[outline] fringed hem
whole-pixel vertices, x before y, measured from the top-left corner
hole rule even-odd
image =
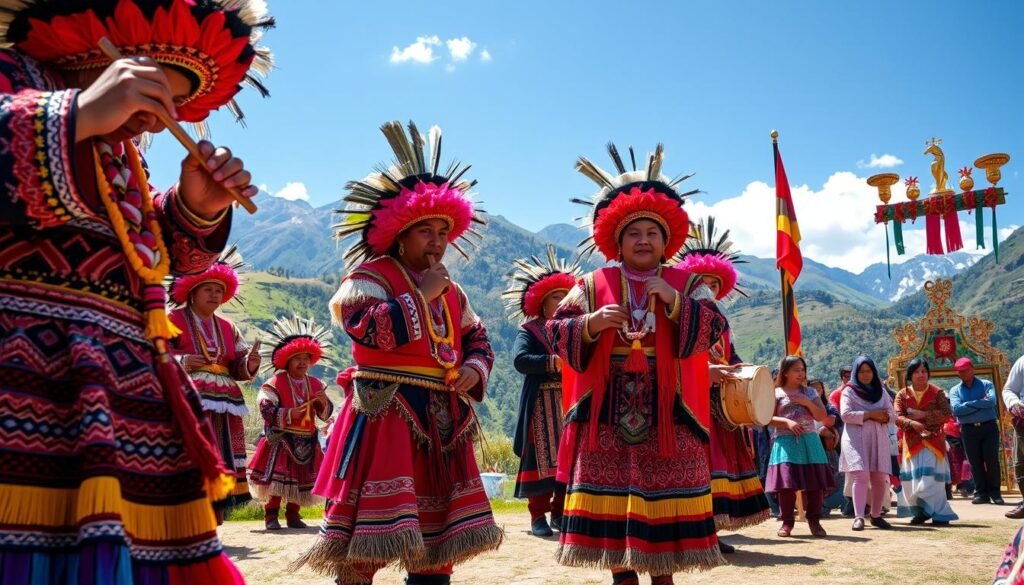
[[[736,531],[741,529],[758,525],[766,521],[771,517],[770,510],[766,509],[756,514],[740,517],[734,517],[727,514],[718,514],[714,518],[717,531]]]
[[[306,566],[316,573],[327,576],[340,577],[342,582],[369,583],[366,577],[353,567],[353,563],[372,565],[399,565],[403,555],[416,554],[422,555],[424,550],[421,532],[415,529],[406,529],[392,534],[361,537],[357,540],[361,542],[353,551],[351,539],[328,539],[321,537],[301,556],[289,565],[289,570],[294,571]]]
[[[312,506],[325,503],[325,499],[312,493],[309,489],[301,490],[294,485],[288,485],[277,482],[272,482],[269,484],[257,484],[250,480],[248,483],[249,491],[253,499],[261,503],[266,503],[271,497],[280,496],[284,501],[297,504],[301,506]]]
[[[421,533],[416,529],[408,529],[382,536],[361,536],[351,540],[330,540],[322,537],[301,556],[289,565],[289,570],[294,571],[306,566],[318,574],[339,577],[344,581],[364,583],[366,578],[353,567],[353,563],[399,567],[403,570],[413,572],[435,569],[464,562],[484,552],[495,550],[499,547],[504,537],[504,531],[494,524],[464,531],[447,540],[438,548],[425,548]]]
[[[713,549],[691,550],[673,553],[651,554],[634,550],[618,551],[611,551],[575,545],[559,545],[556,555],[557,562],[562,565],[583,568],[595,568],[607,570],[622,568],[652,575],[667,575],[679,572],[688,572],[709,570],[727,563],[716,545]]]
[[[249,413],[249,409],[244,403],[240,405],[222,401],[203,398],[201,400],[202,409],[207,412],[211,412],[221,414],[228,414],[245,418]]]
[[[495,550],[499,547],[504,538],[504,531],[493,523],[488,525],[461,531],[454,536],[447,539],[439,546],[427,548],[425,556],[408,562],[403,562],[403,566],[406,570],[414,572],[422,570],[436,569],[450,564],[455,565],[466,561],[484,552]]]

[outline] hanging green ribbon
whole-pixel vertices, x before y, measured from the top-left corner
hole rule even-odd
[[[983,217],[984,203],[984,197],[982,196],[977,198],[975,209],[976,229],[976,237],[977,249],[985,249]]]
[[[996,213],[996,208],[994,205],[992,208],[992,232],[993,246],[995,261],[998,265],[999,261],[999,250],[998,233]]]
[[[897,221],[893,221],[893,232],[897,254],[900,255],[904,255],[905,253],[904,241],[902,228],[902,224]]]

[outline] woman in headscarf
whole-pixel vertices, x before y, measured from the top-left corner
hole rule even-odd
[[[881,516],[883,504],[889,491],[888,477],[892,470],[888,425],[896,416],[890,396],[884,389],[875,364],[869,357],[861,356],[854,361],[852,380],[843,387],[840,403],[840,413],[844,424],[840,460],[840,471],[844,472],[851,483],[855,517],[852,529],[858,532],[864,528],[864,512],[869,490],[871,494],[870,510],[871,524],[879,529],[888,529],[892,526]]]
[[[900,478],[904,487],[898,495],[898,517],[911,517],[910,524],[922,524],[930,518],[933,524],[944,525],[959,518],[950,506],[946,496],[945,485],[950,480],[949,465],[946,457],[944,425],[952,416],[949,400],[944,391],[929,382],[931,369],[925,360],[919,358],[912,361],[907,368],[908,385],[897,394],[895,404],[898,426],[902,431],[902,453]]]

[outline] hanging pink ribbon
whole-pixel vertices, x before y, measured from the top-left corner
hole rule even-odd
[[[945,210],[943,217],[945,228],[945,234],[946,250],[948,254],[959,250],[963,248],[963,244],[956,205],[952,194],[942,197]]]

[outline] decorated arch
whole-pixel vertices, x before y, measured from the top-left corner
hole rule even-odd
[[[930,306],[925,315],[916,322],[909,322],[893,330],[893,336],[900,348],[899,355],[890,359],[888,364],[889,386],[895,389],[904,388],[907,364],[920,356],[928,361],[933,378],[957,378],[953,364],[959,357],[968,357],[974,362],[976,376],[990,380],[996,387],[999,426],[1003,459],[1002,474],[1005,487],[1015,489],[1012,460],[1013,450],[1013,428],[1001,399],[1001,390],[1009,371],[1010,363],[1005,353],[990,344],[995,325],[990,321],[979,317],[966,317],[949,306],[953,287],[952,280],[940,279],[927,282],[924,287]]]

